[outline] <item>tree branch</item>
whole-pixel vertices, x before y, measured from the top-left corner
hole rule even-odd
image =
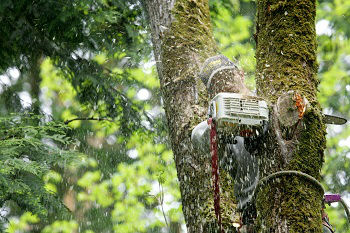
[[[103,121],[107,120],[105,121],[115,122],[111,119],[106,118],[102,118],[86,117],[78,117],[76,118],[65,121],[64,120],[64,124],[69,124],[71,122],[79,120],[93,120],[99,121]]]

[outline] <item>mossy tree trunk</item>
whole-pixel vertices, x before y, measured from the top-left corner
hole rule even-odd
[[[257,62],[257,93],[269,101],[272,108],[270,129],[264,143],[265,147],[260,152],[262,177],[266,176],[275,172],[285,170],[294,170],[306,173],[319,180],[323,159],[323,153],[325,146],[325,127],[322,121],[321,109],[316,97],[318,81],[316,76],[318,66],[316,60],[316,39],[315,26],[316,0],[258,0],[256,40],[257,44],[256,56]],[[259,188],[256,202],[258,213],[257,232],[322,232],[321,212],[322,208],[322,192],[319,187],[307,179],[294,175],[285,175],[271,180]],[[306,111],[303,116],[302,110],[306,104]]]
[[[213,204],[213,191],[211,180],[211,159],[209,155],[200,154],[193,149],[190,139],[192,129],[200,122],[207,118],[207,94],[204,86],[198,77],[199,69],[204,60],[217,54],[217,49],[213,38],[209,11],[208,0],[145,0],[145,5],[150,23],[155,56],[167,121],[180,187],[182,198],[183,211],[188,231],[193,233],[206,232],[217,232],[217,226]],[[224,184],[227,179],[221,178],[222,187],[221,202],[223,227],[229,232],[235,232],[234,224],[238,222],[233,194],[232,185]]]

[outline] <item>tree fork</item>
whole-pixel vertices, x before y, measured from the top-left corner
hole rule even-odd
[[[269,101],[272,108],[270,118],[270,129],[264,142],[265,148],[259,148],[261,178],[279,171],[289,170],[304,172],[320,181],[320,172],[323,162],[323,153],[325,146],[325,126],[322,120],[321,109],[317,99],[317,75],[315,22],[316,8],[316,1],[292,0],[257,0],[257,17],[256,32],[257,48],[256,52],[257,64],[257,73],[256,78],[258,95]],[[322,232],[322,224],[321,217],[323,192],[321,193],[319,187],[303,177],[292,175],[286,175],[274,179],[260,186],[257,191],[256,200],[258,215],[256,227],[256,232]],[[304,105],[308,105],[305,113],[301,113],[300,108]],[[290,105],[289,101],[294,101],[296,105]],[[293,116],[297,116],[297,120],[292,120]]]

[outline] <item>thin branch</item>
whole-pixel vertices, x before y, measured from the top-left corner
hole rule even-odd
[[[102,121],[106,121],[115,122],[111,119],[106,118],[102,118],[86,117],[79,117],[69,120],[65,121],[64,124],[69,124],[71,122],[78,120],[91,120]]]
[[[155,195],[149,194],[146,195],[153,197],[161,207],[161,209],[165,222],[167,226],[168,229],[169,227],[168,222],[166,216],[163,206],[164,202],[164,192],[163,187],[159,181],[158,180],[159,186],[160,195],[159,198]]]
[[[167,226],[168,229],[169,227],[168,223],[163,206],[164,198],[164,192],[162,184],[159,182],[160,192],[161,192],[160,201],[162,211],[163,215],[164,218]]]

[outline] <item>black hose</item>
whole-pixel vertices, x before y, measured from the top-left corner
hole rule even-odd
[[[341,197],[340,202],[343,206],[345,210],[347,217],[349,224],[350,222],[350,212],[349,208],[346,204],[344,200],[343,200]]]

